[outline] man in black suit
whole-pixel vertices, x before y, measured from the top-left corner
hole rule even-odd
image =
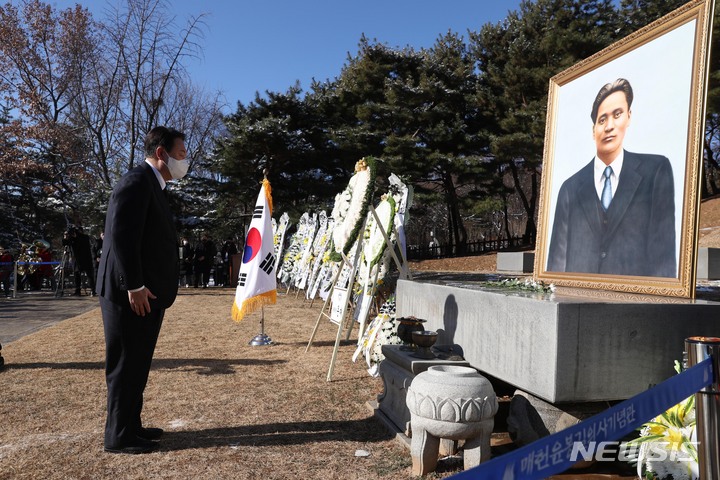
[[[564,182],[559,191],[547,263],[547,271],[662,277],[675,277],[677,270],[676,256],[674,187],[672,168],[668,158],[658,155],[633,153],[624,150],[622,146],[626,130],[630,124],[633,92],[629,82],[623,78],[601,87],[596,97],[591,113],[597,153],[594,159],[578,172]]]
[[[91,290],[91,296],[96,296],[95,285],[95,276],[96,272],[94,264],[89,236],[84,233],[82,227],[73,225],[68,228],[64,235],[62,242],[64,246],[70,246],[74,261],[74,269],[75,287],[74,296],[81,296],[82,273],[85,273]]]
[[[183,178],[187,171],[186,151],[183,133],[164,127],[156,127],[147,134],[144,141],[145,161],[122,177],[116,185],[110,198],[106,218],[103,248],[99,266],[97,286],[103,318],[106,348],[107,417],[104,441],[105,451],[116,453],[146,453],[158,447],[154,440],[162,435],[162,429],[142,427],[141,417],[144,391],[155,347],[165,310],[173,304],[178,291],[178,244],[174,222],[164,190],[167,180]]]

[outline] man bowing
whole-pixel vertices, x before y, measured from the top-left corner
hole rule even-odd
[[[107,415],[104,440],[105,452],[134,454],[150,452],[159,446],[155,441],[163,434],[162,429],[143,427],[141,416],[144,392],[156,343],[165,311],[175,300],[178,288],[178,246],[174,221],[164,191],[167,181],[181,178],[187,173],[188,165],[183,133],[161,126],[151,130],[144,139],[145,161],[122,177],[116,185],[110,198],[106,217],[103,249],[98,270],[97,288],[103,317],[106,351]]]

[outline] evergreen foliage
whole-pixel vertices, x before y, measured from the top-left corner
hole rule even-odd
[[[265,92],[246,105],[238,103],[234,113],[221,118],[218,97],[209,96],[182,80],[183,59],[198,52],[202,16],[190,19],[180,44],[169,37],[153,37],[154,45],[132,40],[151,39],[149,31],[167,31],[165,0],[127,0],[114,19],[98,22],[80,7],[60,11],[38,0],[0,5],[0,93],[6,102],[0,112],[0,243],[17,244],[17,237],[58,239],[66,224],[84,220],[86,227],[101,226],[109,193],[116,179],[140,160],[138,146],[145,129],[155,123],[168,123],[186,132],[192,161],[189,176],[169,187],[182,234],[194,236],[209,229],[215,238],[243,238],[265,170],[272,183],[276,210],[297,219],[304,211],[331,210],[335,195],[346,186],[357,160],[370,156],[378,158],[378,189],[391,171],[413,186],[416,194],[408,236],[410,244],[426,244],[432,237],[458,246],[458,254],[468,240],[521,235],[534,242],[550,77],[682,5],[684,0],[526,0],[499,23],[479,25],[465,37],[450,30],[427,49],[395,48],[363,36],[336,78],[313,82],[305,92],[297,83],[283,92]],[[720,45],[715,34],[707,108],[704,196],[717,194],[720,183]],[[130,64],[141,45],[149,55],[167,55],[154,64]],[[148,15],[122,15],[131,9]],[[158,74],[152,77],[141,74],[149,69]],[[37,75],[27,77],[28,65]],[[159,62],[170,66],[157,71]]]

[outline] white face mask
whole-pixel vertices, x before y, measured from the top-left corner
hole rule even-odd
[[[189,163],[188,159],[178,160],[170,156],[169,155],[166,163],[169,171],[173,179],[178,180],[184,177],[187,173],[189,167]]]

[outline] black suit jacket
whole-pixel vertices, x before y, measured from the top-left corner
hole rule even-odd
[[[129,304],[127,291],[144,286],[157,296],[157,300],[150,300],[151,307],[168,308],[175,300],[178,288],[178,243],[173,218],[166,198],[150,165],[144,162],[120,179],[111,196],[106,217],[104,245],[98,271],[97,291],[100,296],[116,304]]]
[[[607,212],[603,211],[594,185],[593,161],[564,182],[559,191],[551,240],[548,254],[547,271],[574,272],[642,276],[675,277],[677,270],[675,236],[675,212],[673,174],[669,160],[664,155],[640,154],[625,151],[623,165],[616,191]]]

